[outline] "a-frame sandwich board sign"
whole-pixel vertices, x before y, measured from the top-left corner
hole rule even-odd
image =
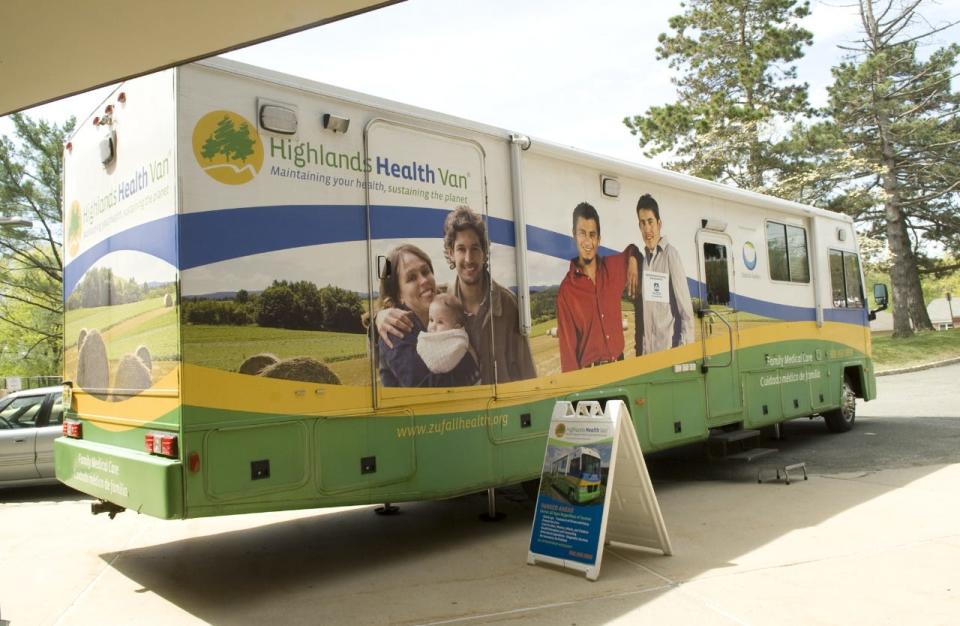
[[[634,548],[657,550],[668,556],[673,553],[660,508],[649,477],[634,426],[624,402],[610,399],[603,411],[598,401],[580,401],[575,408],[571,402],[557,402],[551,419],[527,560],[529,564],[544,562],[584,572],[589,580],[596,580],[599,575],[604,545],[612,543]]]

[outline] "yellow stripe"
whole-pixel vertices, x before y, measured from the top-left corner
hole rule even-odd
[[[367,386],[340,386],[262,378],[184,363],[184,403],[196,407],[244,412],[290,415],[313,415],[338,416],[396,414],[411,406],[428,407],[430,414],[478,412],[487,409],[491,392],[490,387],[453,388],[448,390],[413,388],[385,390],[390,407],[371,410],[371,388]],[[702,358],[703,348],[700,342],[640,358],[631,358],[604,366],[498,385],[498,400],[488,408],[506,408],[519,404],[543,400],[620,382]],[[736,349],[748,348],[794,340],[819,340],[846,345],[863,354],[867,351],[868,334],[863,327],[828,321],[821,329],[813,322],[778,322],[738,331]],[[728,351],[729,339],[722,335],[707,340],[707,354],[713,355]],[[437,394],[449,393],[450,399],[437,400]]]
[[[74,405],[79,415],[106,430],[114,432],[127,430],[153,422],[180,407],[179,389],[180,366],[173,369],[149,389],[117,402],[101,400],[78,388],[74,392]]]

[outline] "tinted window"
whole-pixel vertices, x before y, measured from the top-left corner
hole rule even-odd
[[[835,250],[830,250],[830,268],[832,295],[833,306],[837,308],[846,306],[845,280],[843,264],[843,252]]]
[[[713,243],[704,243],[703,247],[707,296],[707,304],[712,305],[728,306],[730,302],[730,295],[727,250],[726,246]]]
[[[860,272],[859,259],[857,255],[852,253],[830,250],[830,261],[831,283],[834,307],[840,307],[863,308],[864,304],[863,290]]]
[[[767,234],[768,256],[771,278],[775,280],[789,281],[789,277],[787,259],[787,243],[785,227],[783,224],[768,222],[767,227]]]
[[[794,282],[809,282],[810,278],[806,234],[804,229],[796,226],[786,226],[787,235],[788,263],[790,280]]]
[[[843,253],[846,290],[846,299],[848,307],[862,308],[864,304],[863,292],[859,262],[858,256],[850,253]]]
[[[768,256],[771,278],[775,280],[808,283],[810,279],[809,262],[806,233],[802,227],[787,225],[775,222],[767,222],[767,234]]]

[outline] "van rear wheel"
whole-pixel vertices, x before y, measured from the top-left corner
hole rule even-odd
[[[836,433],[848,432],[853,428],[856,416],[856,396],[854,390],[847,380],[844,380],[841,396],[841,403],[839,408],[829,411],[823,413],[824,420],[829,431]]]

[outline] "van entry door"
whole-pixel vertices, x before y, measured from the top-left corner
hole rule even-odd
[[[367,123],[364,132],[365,168],[365,197],[369,228],[370,304],[373,320],[378,310],[387,307],[406,309],[408,317],[431,302],[421,261],[428,260],[436,293],[456,294],[458,274],[444,254],[444,221],[453,209],[464,205],[485,221],[487,216],[484,150],[478,142],[456,135],[454,129],[428,128],[376,117]],[[417,336],[426,332],[427,320],[421,318],[415,331],[391,348],[380,343],[374,330],[371,339],[371,373],[375,407],[407,406],[453,399],[454,391],[457,401],[492,396],[492,385],[477,384],[480,370],[473,378],[461,359],[474,359],[481,351],[474,346],[464,356],[455,339]],[[463,326],[471,343],[491,340],[472,325],[473,319],[458,318],[451,308],[442,309],[446,325]],[[472,275],[486,271],[481,258],[474,256],[469,269]],[[383,287],[396,293],[381,293]]]
[[[739,380],[739,371],[735,349],[737,334],[734,300],[734,274],[731,253],[732,245],[729,237],[723,233],[701,230],[697,235],[698,266],[699,272],[699,312],[703,353],[703,370],[705,378],[706,403],[708,420],[717,420],[742,410],[742,396]]]

